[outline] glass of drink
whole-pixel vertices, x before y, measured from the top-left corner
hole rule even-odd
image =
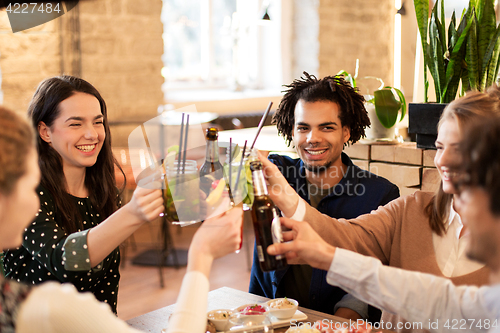
[[[184,226],[199,222],[201,221],[200,207],[201,199],[202,201],[199,184],[199,176],[195,161],[190,160],[186,160],[184,168],[181,164],[180,168],[177,160],[165,167],[165,171],[163,175],[163,179],[165,186],[163,193],[166,219],[173,224]]]
[[[246,159],[242,163],[241,171],[239,168],[240,164],[240,160],[232,161],[231,170],[231,175],[227,174],[229,175],[225,178],[231,179],[230,185],[230,191],[229,195],[232,197],[231,206],[234,207],[242,208],[242,214],[243,216],[243,211],[244,207],[243,199],[247,197],[248,188],[247,183],[245,171],[245,166]],[[241,233],[241,238],[239,247],[236,253],[239,253],[242,247],[243,240],[243,236],[244,222],[242,216]],[[225,170],[225,171],[229,172],[229,169]]]

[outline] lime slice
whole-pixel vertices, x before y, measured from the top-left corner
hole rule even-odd
[[[179,151],[179,146],[177,145],[173,145],[171,146],[167,149],[167,153],[173,152],[178,153]]]

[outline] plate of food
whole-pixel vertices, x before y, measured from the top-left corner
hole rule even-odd
[[[274,328],[285,327],[290,326],[292,322],[297,322],[306,320],[307,316],[306,314],[297,309],[298,304],[295,300],[292,307],[295,307],[295,312],[291,315],[287,314],[283,320],[284,315],[280,313],[281,320],[275,316],[275,311],[281,309],[270,309],[268,305],[271,301],[278,301],[273,305],[282,304],[282,299],[276,299],[265,303],[246,304],[233,309],[233,314],[234,316],[238,315],[243,321],[247,321],[251,320],[260,323],[264,323],[266,319],[269,320]],[[239,326],[240,325],[232,326],[231,319],[228,328],[227,333],[236,333],[245,331],[245,327]]]

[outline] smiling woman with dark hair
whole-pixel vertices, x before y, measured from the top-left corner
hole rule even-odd
[[[112,154],[110,131],[108,126],[106,105],[99,93],[91,84],[82,79],[70,76],[60,76],[44,80],[37,89],[28,108],[28,115],[37,131],[36,144],[41,175],[41,181],[37,191],[41,206],[32,224],[26,230],[22,246],[14,250],[7,251],[4,258],[6,276],[17,281],[35,284],[51,280],[72,283],[80,291],[91,291],[98,300],[109,304],[116,313],[120,256],[118,246],[145,222],[155,219],[164,210],[161,190],[137,188],[130,202],[118,210],[119,197],[115,183],[114,168],[117,164]]]

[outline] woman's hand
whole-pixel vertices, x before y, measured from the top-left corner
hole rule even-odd
[[[129,203],[126,204],[124,208],[127,207],[130,211],[130,212],[143,221],[149,222],[157,218],[164,211],[162,191],[159,188],[160,184],[158,183],[158,188],[146,188],[137,186]]]
[[[211,256],[215,259],[234,252],[238,249],[241,239],[241,226],[243,219],[243,211],[241,207],[235,207],[217,216],[212,217],[204,221],[194,236],[190,247],[190,251],[202,252],[207,255]]]
[[[202,272],[208,277],[213,260],[238,250],[242,237],[241,233],[243,218],[243,211],[241,207],[235,207],[217,216],[205,220],[195,234],[192,241],[189,249],[188,264],[188,271],[195,270]]]
[[[289,184],[276,165],[269,161],[263,153],[259,152],[259,158],[263,165],[264,174],[268,183],[268,189],[269,195],[275,204],[282,212],[286,216],[292,217],[297,208],[300,197]]]
[[[314,268],[322,269],[327,271],[330,267],[335,253],[335,248],[324,241],[312,228],[307,222],[300,222],[285,218],[280,219],[282,225],[291,230],[283,232],[283,236],[285,243],[275,244],[268,247],[267,251],[271,255],[285,254],[288,261],[298,258],[301,259]]]

